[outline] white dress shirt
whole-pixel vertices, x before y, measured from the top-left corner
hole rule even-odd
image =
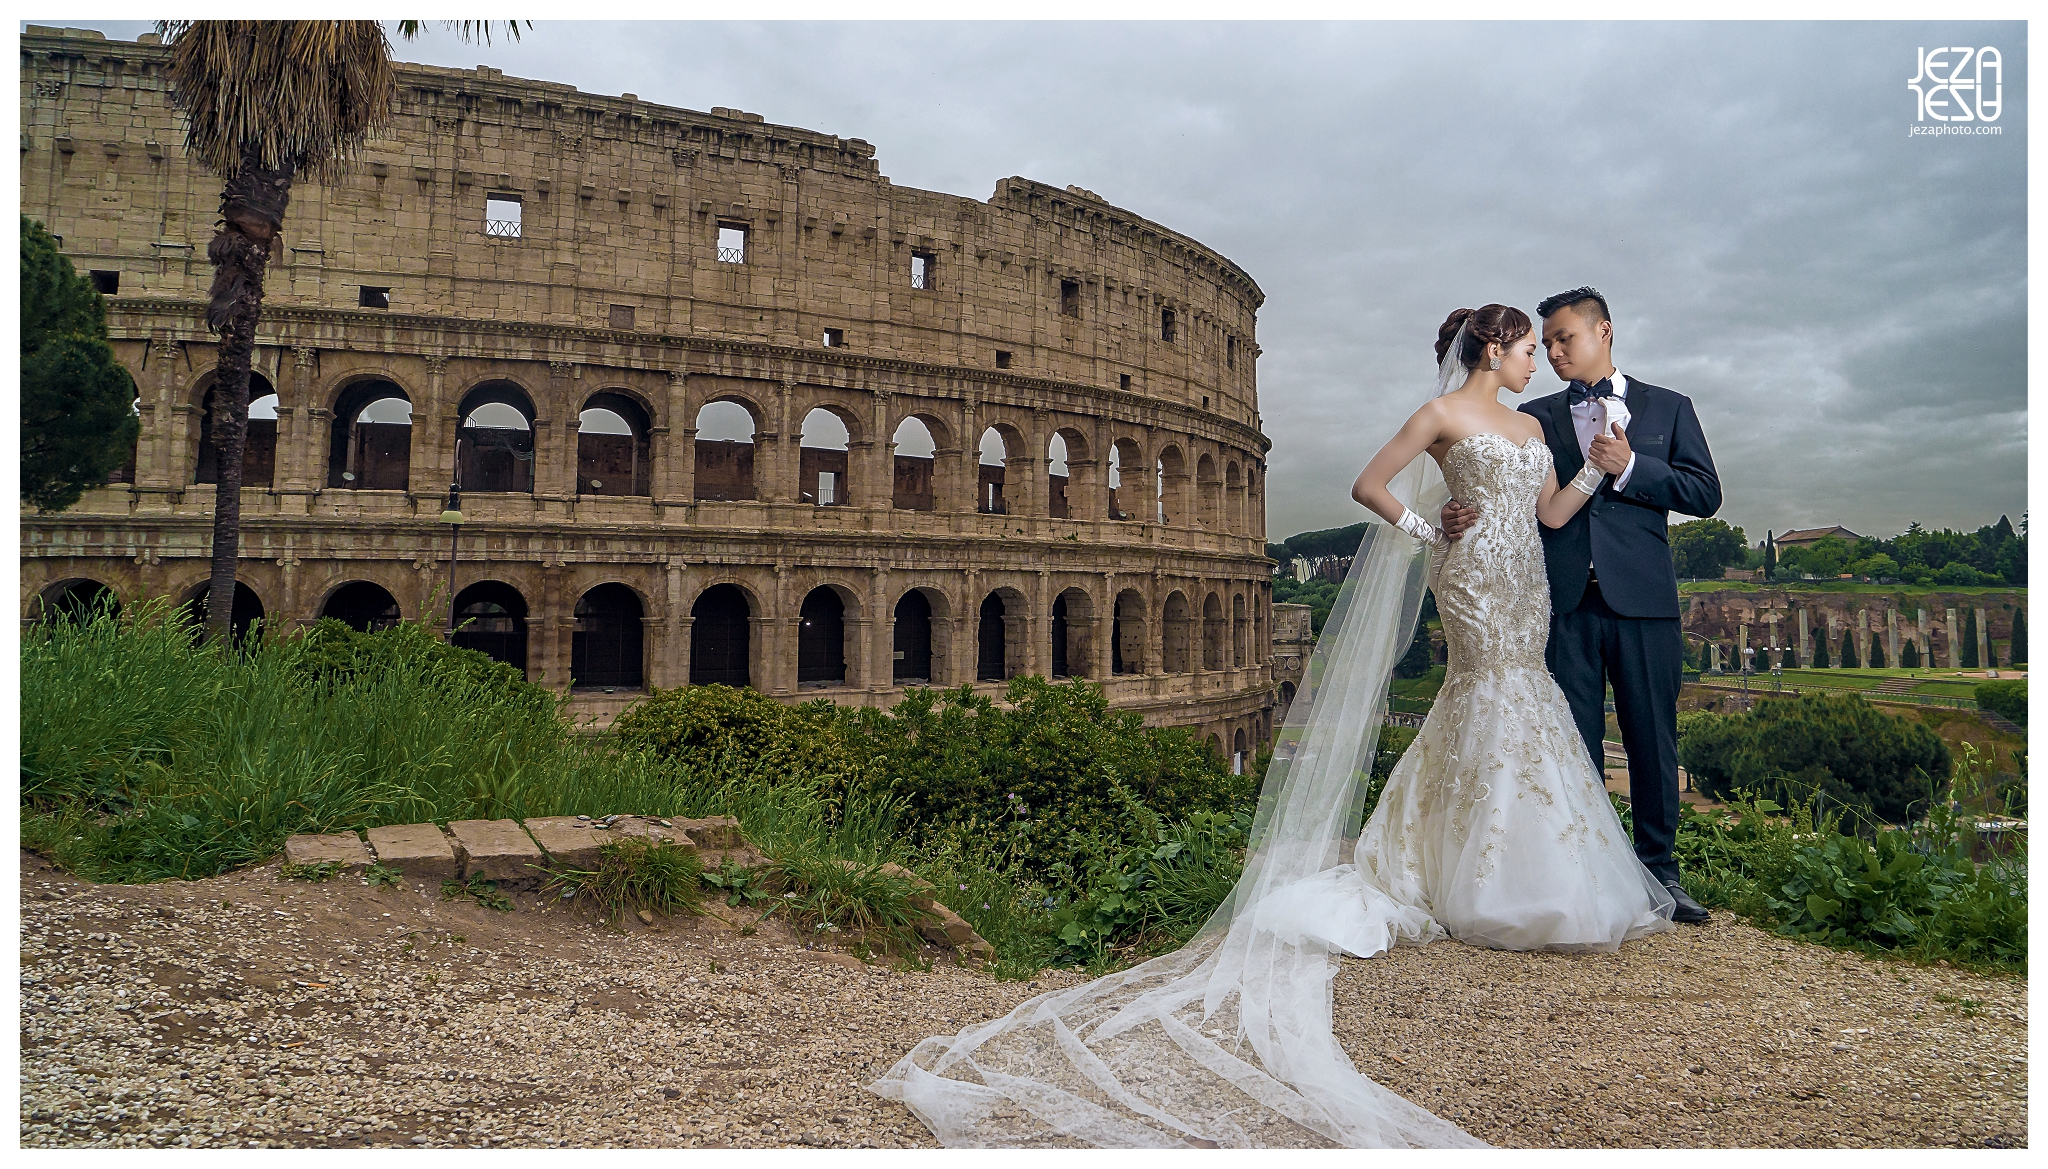
[[[1609,398],[1590,398],[1570,408],[1582,456],[1589,458],[1591,444],[1595,436],[1611,432],[1608,425],[1609,415]],[[1621,423],[1625,434],[1629,423],[1625,402],[1629,383],[1626,376],[1617,371],[1610,376],[1614,395],[1625,404],[1612,412],[1614,421]],[[1615,491],[1623,490],[1631,475],[1637,458],[1632,450],[1629,463],[1613,483]]]

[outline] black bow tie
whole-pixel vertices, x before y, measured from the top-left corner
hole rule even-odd
[[[1616,397],[1612,388],[1611,379],[1604,378],[1589,387],[1581,381],[1573,380],[1568,387],[1568,404],[1574,406],[1593,398]]]

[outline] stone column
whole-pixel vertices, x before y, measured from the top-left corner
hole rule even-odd
[[[1810,666],[1812,658],[1808,616],[1808,611],[1802,608],[1797,611],[1797,642],[1795,660],[1800,667]]]
[[[1954,608],[1947,608],[1945,612],[1946,622],[1946,647],[1947,667],[1952,670],[1960,669],[1960,625],[1958,619],[1958,611]]]
[[[1888,654],[1887,665],[1896,669],[1899,665],[1900,640],[1897,619],[1898,613],[1897,609],[1887,608],[1885,613],[1887,648]]]
[[[443,496],[456,475],[454,442],[460,423],[450,421],[451,407],[445,403],[445,376],[448,358],[440,355],[430,355],[424,358],[427,380],[422,400],[413,405],[409,455],[408,483],[412,494],[423,496]]]
[[[977,680],[978,668],[979,614],[983,598],[979,583],[979,569],[970,566],[963,573],[963,604],[954,629],[958,634],[948,656],[953,673],[948,682],[972,684]]]
[[[664,616],[666,624],[666,653],[651,666],[650,683],[667,689],[687,684],[689,653],[688,633],[689,615],[683,604],[683,560],[671,557],[666,563],[664,577]]]
[[[861,642],[863,656],[868,665],[866,688],[872,693],[894,686],[893,607],[888,600],[887,570],[880,567],[870,568],[870,585],[867,606],[871,619],[869,636]]]
[[[1985,610],[1978,606],[1975,610],[1976,619],[1978,659],[1981,667],[1988,669],[1996,664],[1990,655],[1988,621]]]
[[[775,695],[788,695],[796,690],[795,646],[796,623],[801,617],[789,595],[788,578],[789,566],[780,562],[773,566],[775,577],[770,625],[773,640],[771,645],[764,645],[764,649],[773,649],[767,671],[772,688],[768,692]]]
[[[672,506],[689,506],[694,498],[695,444],[696,433],[695,420],[688,409],[687,372],[677,370],[668,372],[670,381],[663,418],[666,424],[665,433],[660,440],[664,454],[659,465],[663,474],[655,481],[655,497],[661,504]]]
[[[1780,664],[1781,659],[1782,645],[1779,635],[1779,615],[1774,612],[1767,615],[1768,635],[1768,648],[1774,658],[1770,664],[1774,666]]]
[[[1936,663],[1931,651],[1931,641],[1927,611],[1920,607],[1916,612],[1916,623],[1914,637],[1924,667],[1933,668]]]

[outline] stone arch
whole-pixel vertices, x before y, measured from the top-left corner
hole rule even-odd
[[[1225,669],[1228,661],[1228,629],[1221,600],[1216,592],[1210,591],[1204,599],[1202,609],[1202,657],[1204,669],[1213,671]]]
[[[857,639],[858,597],[852,590],[835,583],[822,583],[809,590],[801,601],[798,615],[796,679],[798,686],[843,686],[849,683],[848,662],[858,660],[859,646]]]
[[[1236,533],[1244,531],[1244,482],[1241,466],[1235,458],[1230,458],[1224,467],[1224,510],[1222,522],[1225,531]]]
[[[1049,676],[1054,677],[1091,677],[1094,672],[1094,641],[1093,637],[1095,601],[1085,588],[1077,585],[1060,590],[1052,603],[1050,639],[1051,653]]]
[[[464,395],[458,408],[457,455],[458,479],[464,492],[532,492],[535,488],[535,427],[539,416],[530,393],[516,381],[500,377],[481,382]]]
[[[1241,668],[1249,665],[1249,626],[1247,601],[1242,593],[1233,593],[1231,603],[1230,648],[1230,664]]]
[[[487,579],[471,583],[456,594],[454,605],[457,629],[452,639],[454,645],[476,650],[525,672],[528,658],[528,603],[518,588],[503,580]]]
[[[976,638],[976,665],[975,676],[977,681],[1002,681],[1022,672],[1027,662],[1028,598],[1018,589],[1008,586],[1000,586],[986,593],[979,604]]]
[[[30,597],[26,617],[31,620],[82,619],[90,616],[103,605],[111,616],[118,617],[121,611],[120,599],[114,588],[99,580],[88,577],[69,577],[49,584]]]
[[[943,420],[928,412],[915,412],[904,416],[891,432],[893,466],[892,507],[903,510],[934,511],[938,508],[940,475],[937,460],[937,451],[951,448],[947,438],[952,433]]]
[[[271,627],[267,616],[268,608],[258,591],[246,581],[237,578],[230,618],[231,640],[239,641],[251,635],[253,629],[259,635]],[[181,604],[189,613],[195,625],[203,629],[206,619],[211,581],[203,577],[188,587],[181,598]]]
[[[278,394],[270,380],[261,372],[252,370],[250,374],[248,419],[242,463],[242,487],[273,487],[276,451]],[[218,483],[218,457],[214,443],[213,401],[218,369],[209,372],[196,383],[193,392],[194,402],[199,408],[198,435],[191,465],[192,484]]]
[[[852,451],[858,441],[859,428],[858,419],[840,403],[827,401],[815,404],[803,414],[800,425],[797,500],[819,506],[844,506],[853,502]]]
[[[692,603],[690,683],[694,685],[720,684],[742,687],[751,686],[752,621],[761,612],[754,593],[735,581],[719,581],[705,586]]]
[[[1164,673],[1173,674],[1190,672],[1193,668],[1192,639],[1193,615],[1186,595],[1177,589],[1170,592],[1162,606],[1161,668]]]
[[[978,476],[976,496],[976,511],[985,514],[1009,514],[1014,501],[1006,493],[1008,464],[1028,450],[1023,434],[1016,425],[999,419],[985,427],[978,439]]]
[[[602,390],[587,397],[578,413],[576,491],[579,495],[620,496],[646,496],[651,494],[651,433],[653,416],[639,397],[617,390]]]
[[[1210,750],[1218,762],[1227,764],[1228,757],[1221,734],[1216,732],[1212,732],[1207,736],[1206,743]]]
[[[1203,452],[1197,460],[1195,483],[1197,503],[1197,523],[1206,529],[1215,530],[1221,526],[1222,498],[1222,483],[1218,472],[1216,459],[1209,453]]]
[[[1143,476],[1137,471],[1144,466],[1141,446],[1134,440],[1126,437],[1114,440],[1110,446],[1106,474],[1107,518],[1114,520],[1129,520],[1138,518],[1139,505],[1145,496],[1141,489]],[[1133,472],[1131,478],[1125,479],[1125,471]]]
[[[332,396],[326,482],[329,488],[367,490],[408,490],[414,400],[401,384],[385,376],[356,374],[338,383]]]
[[[1135,589],[1124,589],[1117,596],[1114,603],[1111,633],[1113,674],[1141,674],[1146,673],[1148,613],[1144,595]]]
[[[336,619],[361,633],[392,627],[404,618],[400,604],[392,592],[379,583],[360,579],[353,579],[339,584],[327,593],[319,608],[319,617]]]
[[[892,656],[892,682],[934,684],[944,680],[935,669],[944,659],[945,645],[936,643],[934,624],[951,616],[951,604],[942,591],[927,586],[909,588],[899,597],[893,611]]]
[[[1187,490],[1187,477],[1185,459],[1178,445],[1169,443],[1162,447],[1154,463],[1157,502],[1155,509],[1156,522],[1163,526],[1185,526],[1190,518],[1186,500]]]
[[[1087,512],[1084,502],[1093,492],[1095,472],[1086,435],[1074,426],[1061,426],[1047,439],[1046,462],[1048,514],[1051,518],[1072,518]]]
[[[571,661],[571,686],[639,690],[645,685],[645,619],[649,608],[637,590],[622,581],[606,581],[584,591],[574,606]]]
[[[734,391],[708,397],[697,409],[690,424],[697,435],[694,444],[694,499],[720,501],[754,500],[759,497],[756,476],[757,437],[760,432],[765,411],[751,399]],[[721,437],[705,438],[702,431],[737,432],[740,428],[740,414],[745,416],[746,439]]]

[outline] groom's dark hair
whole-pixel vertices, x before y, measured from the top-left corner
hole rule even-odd
[[[1611,321],[1606,299],[1592,286],[1581,286],[1546,298],[1538,303],[1538,316],[1546,320],[1561,309],[1589,304],[1594,307],[1580,309],[1590,322]]]

